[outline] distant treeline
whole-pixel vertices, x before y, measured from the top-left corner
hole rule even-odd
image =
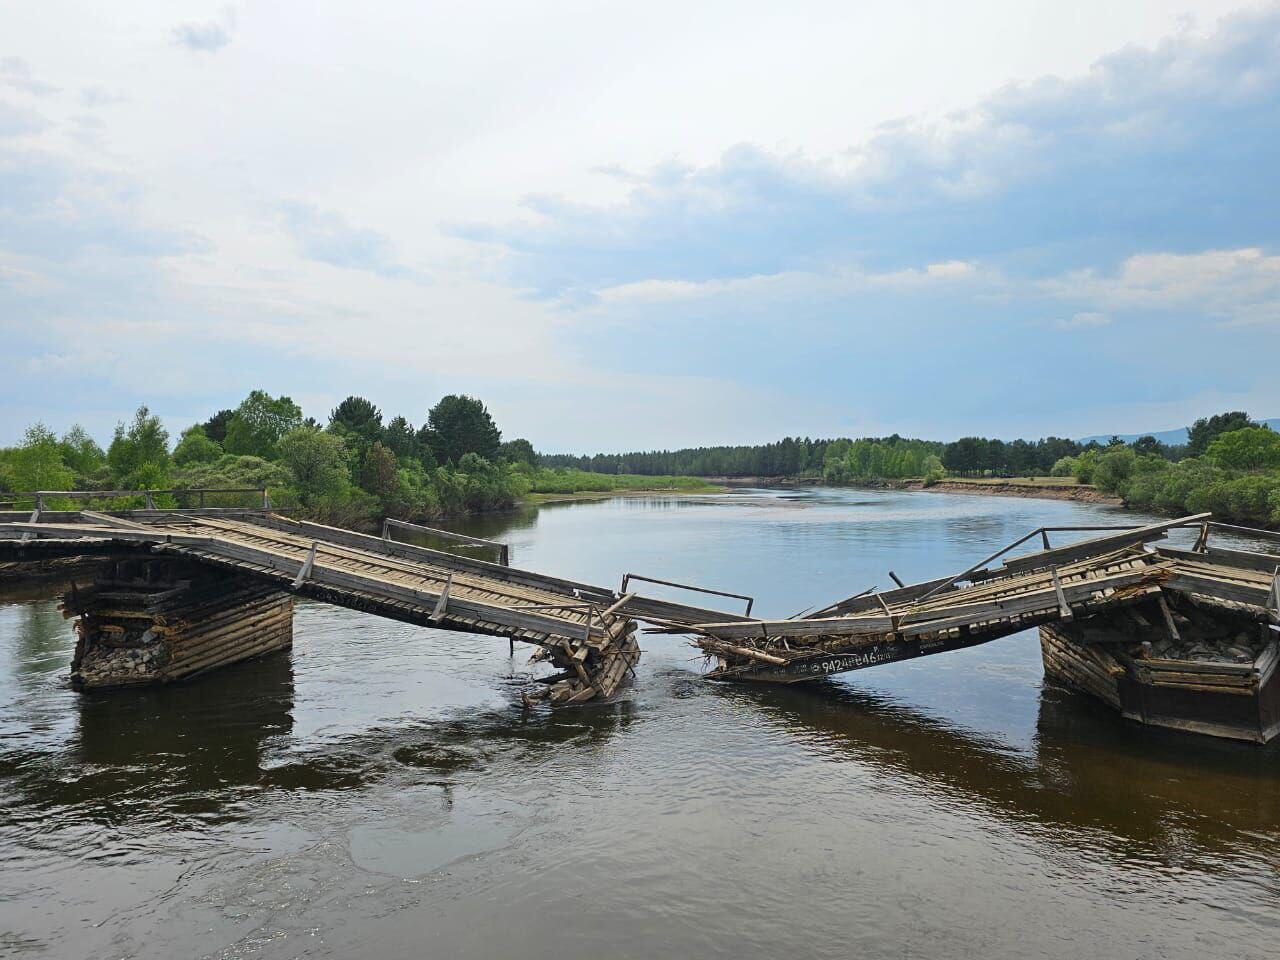
[[[757,477],[813,476],[836,484],[865,479],[921,478],[928,484],[950,475],[970,477],[1055,476],[1072,479],[1117,494],[1134,507],[1177,513],[1210,510],[1220,517],[1253,524],[1280,525],[1280,436],[1240,411],[1233,411],[1197,420],[1189,430],[1188,444],[1171,446],[1146,435],[1128,444],[1115,437],[1107,444],[1050,437],[1032,441],[966,437],[947,443],[898,437],[822,440],[787,438],[774,444],[696,448],[588,456],[540,455],[542,465],[603,473],[680,474],[696,476]]]
[[[1076,456],[1088,449],[1103,450],[1103,445],[1095,443],[1084,445],[1069,439],[1053,437],[1030,441],[965,437],[950,443],[904,438],[895,434],[884,438],[836,439],[785,438],[775,443],[745,446],[722,446],[584,456],[559,454],[539,456],[541,465],[604,473],[744,477],[822,476],[836,483],[851,478],[891,478],[922,477],[939,471],[964,476],[1019,476],[1048,475],[1061,459]],[[1143,452],[1178,460],[1185,448],[1164,446],[1148,436],[1136,443]]]
[[[540,465],[555,468],[570,468],[599,473],[639,474],[648,476],[669,475],[744,477],[748,476],[775,477],[820,474],[823,468],[825,452],[831,441],[805,438],[785,438],[775,443],[746,446],[719,446],[587,456],[560,454],[539,456]]]

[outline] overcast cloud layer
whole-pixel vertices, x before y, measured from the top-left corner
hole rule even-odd
[[[0,444],[38,417],[60,431],[78,419],[100,436],[143,401],[178,429],[258,387],[289,393],[317,418],[352,391],[419,422],[441,393],[460,390],[486,399],[508,436],[527,435],[541,450],[586,450],[768,440],[784,434],[1073,435],[1169,428],[1226,407],[1280,416],[1280,5],[1181,2],[1037,4],[992,1],[978,4],[807,4],[787,13],[748,4],[616,6],[589,4],[432,6],[126,4],[99,11],[53,2],[0,15]]]

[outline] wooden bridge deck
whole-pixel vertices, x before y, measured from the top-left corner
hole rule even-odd
[[[180,556],[273,584],[279,590],[408,622],[447,629],[499,635],[537,645],[563,671],[542,689],[555,700],[580,701],[610,694],[639,658],[634,621],[645,620],[660,632],[688,634],[716,664],[711,677],[793,682],[984,643],[1031,627],[1131,605],[1169,589],[1272,612],[1272,622],[1280,624],[1280,580],[1269,556],[1207,547],[1207,514],[1142,527],[1109,528],[1105,535],[1050,549],[1047,530],[1037,530],[961,574],[880,592],[866,591],[809,614],[775,621],[672,602],[620,591],[382,538],[260,512],[152,511],[126,516],[81,511],[78,522],[0,522],[0,561],[128,552]],[[1195,525],[1206,531],[1194,550],[1149,546],[1176,527]],[[991,564],[1039,533],[1046,548]]]
[[[0,524],[0,560],[18,561],[73,556],[143,554],[180,556],[271,583],[283,591],[403,621],[450,630],[505,636],[542,647],[536,656],[562,667],[562,674],[539,690],[554,699],[576,702],[611,694],[640,657],[633,616],[641,615],[656,623],[731,618],[734,614],[648,598],[405,543],[263,513],[226,515],[155,511],[126,517],[83,511],[78,523],[25,521]]]
[[[691,625],[696,645],[717,662],[712,677],[790,683],[985,643],[1038,625],[1087,617],[1112,608],[1132,606],[1170,590],[1218,606],[1233,604],[1269,621],[1280,632],[1280,557],[1206,547],[1208,514],[1126,530],[1009,559],[998,568],[985,566],[1009,548],[964,573],[879,593],[870,590],[809,615],[783,620]],[[1202,526],[1202,539],[1195,549],[1148,546],[1176,527]],[[1012,547],[1043,531],[1034,531]]]

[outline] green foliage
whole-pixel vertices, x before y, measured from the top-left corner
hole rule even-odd
[[[1150,435],[1145,435],[1134,441],[1131,445],[1135,453],[1141,456],[1158,456],[1169,460],[1170,448]]]
[[[256,457],[225,454],[211,462],[191,462],[174,470],[172,476],[175,489],[191,489],[228,487],[267,488],[275,501],[277,492],[281,492],[293,482],[293,475],[285,465]],[[206,501],[208,506],[250,506],[251,495],[227,495],[223,498],[207,494]]]
[[[473,453],[485,460],[497,461],[502,435],[482,402],[471,397],[459,395],[450,395],[443,398],[428,414],[428,432],[426,439],[432,448],[436,458],[441,464],[458,464],[466,454]]]
[[[231,409],[221,409],[202,425],[206,436],[211,440],[221,445],[225,442],[228,425],[235,412]]]
[[[295,427],[278,440],[279,459],[292,473],[297,494],[303,506],[310,507],[326,505],[330,510],[343,503],[350,493],[351,484],[347,450],[342,440],[333,434],[306,427]]]
[[[204,425],[195,425],[185,430],[172,455],[173,462],[180,467],[201,463],[214,463],[223,456],[223,450],[220,444],[208,438]]]
[[[383,438],[382,413],[370,400],[352,395],[343,400],[330,414],[329,429],[340,428],[346,432],[361,436],[368,444]]]
[[[426,469],[434,469],[436,462],[429,448],[421,443],[417,432],[404,416],[397,416],[387,425],[382,443],[396,456],[398,462],[417,461]]]
[[[1092,484],[1097,466],[1101,455],[1097,449],[1086,449],[1075,457],[1072,466],[1072,474],[1079,483],[1086,484]]]
[[[631,473],[655,477],[684,476],[712,477],[777,476],[822,475],[828,441],[805,438],[785,438],[775,443],[751,446],[725,446],[690,448],[672,451],[637,451],[621,454],[597,454],[593,456],[541,455],[538,463],[545,467],[565,467],[598,473]]]
[[[1130,447],[1121,444],[1111,446],[1097,458],[1097,462],[1092,475],[1092,483],[1104,492],[1119,493],[1126,489],[1129,481],[1134,472],[1137,456]]]
[[[1280,435],[1265,427],[1248,427],[1220,434],[1208,447],[1205,456],[1211,463],[1223,468],[1244,471],[1280,468]]]
[[[23,441],[9,456],[10,482],[18,492],[32,492],[46,490],[65,490],[73,488],[75,476],[73,471],[64,463],[61,445],[54,433],[42,423],[38,422],[25,431]]]
[[[833,482],[842,482],[855,478],[890,478],[923,477],[932,465],[941,468],[940,456],[944,444],[934,442],[904,439],[895,435],[884,439],[865,438],[829,447],[823,469],[824,477]],[[844,450],[842,458],[834,455],[840,450]]]
[[[707,482],[699,478],[684,476],[662,476],[605,474],[566,468],[538,468],[531,471],[519,471],[527,477],[529,492],[541,494],[569,494],[589,492],[612,492],[630,490],[650,490],[659,489],[682,490],[697,490],[710,488]]]
[[[1070,477],[1074,477],[1074,470],[1076,462],[1076,457],[1067,456],[1061,458],[1055,462],[1050,472],[1050,476],[1063,478]]]
[[[396,470],[396,489],[383,504],[384,512],[388,515],[408,520],[427,519],[435,517],[442,512],[439,499],[431,475],[418,460],[409,459]]]
[[[102,449],[88,434],[80,424],[74,424],[63,437],[59,444],[64,463],[80,477],[88,477],[98,472],[106,463],[106,454]]]
[[[1257,525],[1280,524],[1280,468],[1247,470],[1233,469],[1210,457],[1188,458],[1172,464],[1156,456],[1137,457],[1127,478],[1121,479],[1119,470],[1108,472],[1107,461],[1113,454],[1103,454],[1098,471],[1098,485],[1107,489],[1120,495],[1130,507],[1174,514],[1182,514],[1209,511],[1222,520]],[[1244,444],[1243,462],[1251,462],[1253,448]],[[1238,445],[1229,442],[1219,450],[1238,452]],[[1244,433],[1257,428],[1247,428],[1237,432]]]
[[[139,490],[158,487],[144,480],[165,479],[162,485],[167,485],[170,460],[168,449],[168,434],[158,418],[145,405],[139,407],[132,422],[127,426],[122,422],[117,425],[107,456],[112,481],[118,488]]]
[[[526,439],[519,438],[502,443],[499,449],[499,459],[515,464],[524,464],[531,467],[536,467],[538,462],[537,455],[531,443]]]
[[[1189,430],[1187,449],[1187,455],[1191,457],[1199,457],[1204,455],[1213,441],[1223,434],[1260,425],[1255,422],[1244,411],[1234,411],[1196,420]]]
[[[378,499],[382,503],[388,503],[399,490],[398,466],[396,456],[380,442],[375,441],[368,450],[361,468],[360,485],[364,490]]]
[[[456,467],[446,466],[437,468],[434,475],[434,485],[441,509],[449,513],[510,508],[528,491],[530,486],[527,474],[510,464],[490,461],[474,453],[466,453],[460,458]]]
[[[224,449],[230,454],[257,456],[271,461],[280,455],[277,446],[284,435],[303,424],[301,409],[287,396],[273,397],[261,390],[254,390],[238,407],[227,423]]]

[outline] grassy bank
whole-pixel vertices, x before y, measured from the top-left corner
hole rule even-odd
[[[696,493],[718,492],[722,488],[702,478],[686,476],[648,476],[632,474],[603,474],[568,468],[553,469],[541,467],[530,476],[528,493],[525,498],[529,503],[572,498],[588,498],[605,495],[630,492],[663,492]]]

